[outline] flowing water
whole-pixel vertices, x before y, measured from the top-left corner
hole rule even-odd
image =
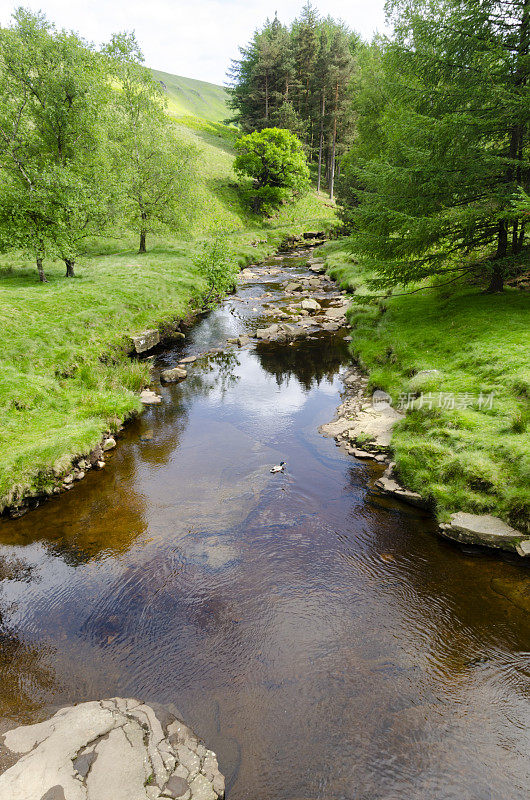
[[[91,473],[75,489],[20,519],[0,523],[0,561],[6,574],[0,585],[0,716],[30,722],[48,715],[52,706],[122,694],[173,705],[217,753],[227,780],[229,800],[317,798],[353,800],[518,800],[528,799],[530,576],[518,561],[459,549],[435,537],[433,520],[411,508],[376,496],[371,487],[383,468],[355,460],[318,433],[318,426],[333,417],[342,385],[337,375],[348,360],[344,331],[298,342],[226,349],[226,339],[263,324],[264,303],[281,300],[281,276],[261,275],[194,325],[184,345],[156,356],[155,371],[173,365],[183,356],[222,346],[225,351],[197,359],[184,382],[160,389],[164,399],[127,428],[103,471]],[[270,262],[293,275],[304,271],[305,260],[288,257]],[[269,467],[285,459],[286,473],[271,476]]]

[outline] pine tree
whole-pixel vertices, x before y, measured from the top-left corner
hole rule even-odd
[[[380,140],[377,154],[365,142],[370,131],[359,126],[359,137],[349,162],[359,204],[351,213],[355,230],[351,246],[379,271],[381,285],[403,284],[432,275],[444,274],[452,279],[470,270],[488,269],[491,291],[500,291],[507,270],[524,243],[524,215],[512,201],[520,186],[528,186],[529,175],[528,120],[530,116],[529,77],[529,0],[497,1],[447,0],[436,5],[424,1],[412,7],[406,2],[394,3],[395,41],[387,45],[382,59],[384,91],[387,101],[376,126]]]

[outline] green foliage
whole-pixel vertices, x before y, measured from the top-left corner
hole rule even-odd
[[[238,270],[226,236],[216,236],[213,240],[204,242],[201,250],[194,260],[195,266],[199,275],[204,278],[208,287],[205,300],[207,304],[213,304],[235,288],[237,274]]]
[[[0,234],[3,245],[24,247],[41,262],[48,252],[70,261],[75,260],[81,239],[102,227],[112,214],[113,194],[102,141],[110,93],[105,77],[102,58],[75,34],[57,30],[41,15],[20,9],[14,14],[12,26],[0,30],[0,168],[2,175],[0,198]]]
[[[290,28],[282,25],[276,16],[255,33],[247,47],[241,49],[241,58],[233,63],[231,71],[230,104],[235,112],[234,119],[245,133],[274,126],[288,129],[301,139],[310,162],[318,162],[318,190],[323,176],[327,178],[331,197],[333,197],[336,159],[342,155],[351,143],[354,127],[351,103],[350,83],[354,68],[353,54],[358,44],[358,37],[343,24],[330,18],[321,19],[313,6],[308,2]]]
[[[300,140],[288,130],[276,128],[267,128],[241,137],[236,143],[237,156],[235,160],[234,167],[237,173],[253,179],[253,188],[248,192],[255,209],[269,215],[283,202],[291,197],[303,195],[309,188],[309,170]]]
[[[378,286],[404,285],[437,274],[450,280],[470,271],[490,281],[490,291],[502,289],[504,275],[511,269],[524,244],[526,215],[512,203],[519,187],[529,185],[530,169],[527,122],[530,115],[530,96],[527,88],[530,9],[526,0],[514,0],[507,14],[504,3],[493,0],[478,4],[472,0],[443,0],[435,5],[427,0],[414,4],[399,0],[391,4],[395,29],[394,40],[378,42],[358,54],[359,73],[354,88],[358,133],[353,149],[343,163],[340,198],[346,206],[345,220],[352,230],[352,250],[369,268],[376,267]]]
[[[156,230],[171,228],[183,231],[193,216],[193,185],[196,175],[197,150],[190,144],[180,140],[175,126],[165,112],[165,104],[162,89],[149,70],[142,65],[142,57],[134,35],[119,34],[114,36],[106,50],[109,58],[111,72],[119,86],[113,106],[112,125],[113,157],[113,170],[119,181],[124,217],[131,227],[139,232],[141,252],[145,252],[147,234]]]

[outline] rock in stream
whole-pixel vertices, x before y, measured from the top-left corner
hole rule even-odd
[[[45,722],[13,728],[0,736],[0,764],[12,764],[0,776],[0,800],[153,800],[165,798],[176,800],[216,800],[224,797],[224,779],[219,770],[216,755],[207,749],[186,725],[162,707],[153,707],[133,699],[113,698],[109,700],[88,702],[62,709]]]

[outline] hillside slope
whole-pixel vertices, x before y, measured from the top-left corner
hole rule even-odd
[[[230,116],[230,110],[227,105],[228,93],[224,87],[217,85],[193,79],[153,70],[153,74],[157,80],[161,82],[167,96],[169,113],[177,117],[182,116],[197,116],[212,122],[221,122]]]

